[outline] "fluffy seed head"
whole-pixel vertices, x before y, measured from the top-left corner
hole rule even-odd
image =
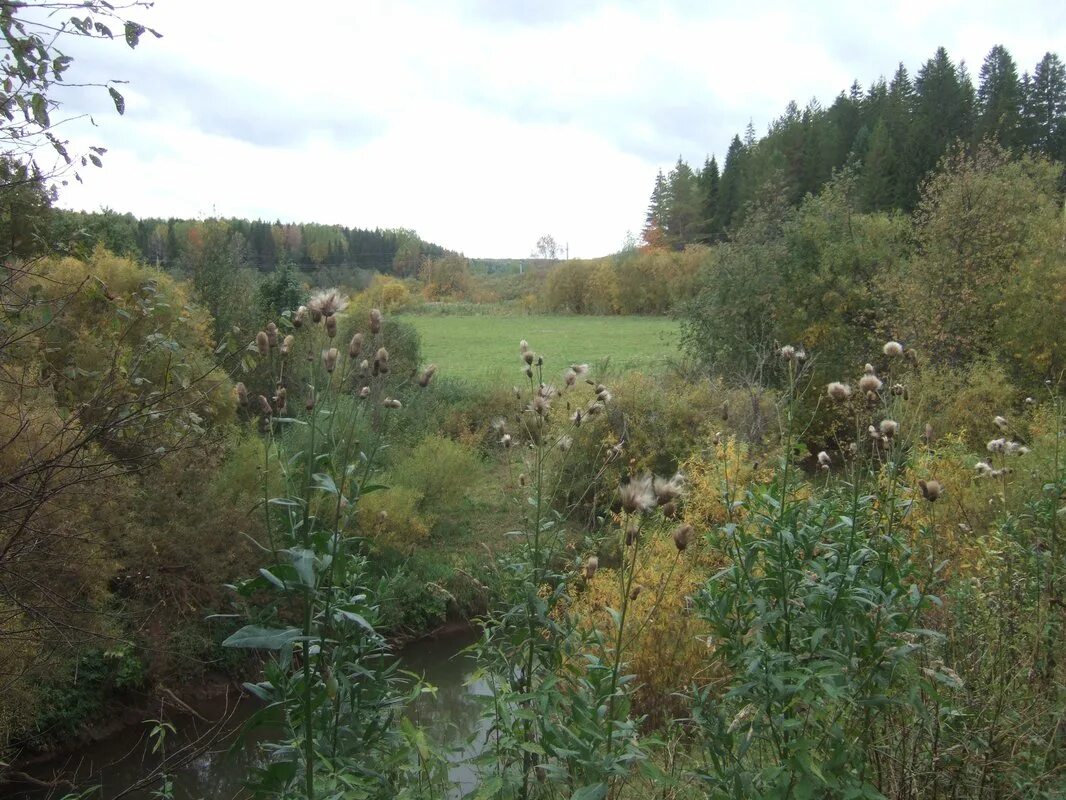
[[[830,457],[827,452],[823,450],[817,454],[817,459],[820,465],[827,467],[830,465],[831,461]]]
[[[683,473],[677,472],[669,479],[657,476],[653,478],[653,489],[658,503],[662,504],[681,497],[685,490]]]
[[[873,365],[867,362],[864,367],[864,374],[868,374],[870,375],[875,374],[875,370]]]
[[[286,409],[287,390],[283,387],[279,387],[276,391],[275,396],[275,400],[277,407],[279,413],[284,413]]]
[[[523,361],[528,365],[532,365],[536,357],[532,350],[527,350],[522,353]]]
[[[569,435],[563,435],[558,442],[558,448],[564,452],[566,452],[572,447],[573,443],[573,438]]]
[[[974,466],[975,469],[979,476],[988,476],[994,471],[990,464],[984,461],[978,461]]]
[[[880,390],[883,385],[881,380],[875,375],[871,373],[867,373],[859,380],[859,388],[865,393],[873,392],[875,393]]]
[[[373,308],[370,312],[370,332],[375,335],[380,332],[382,325],[382,315],[379,309]]]
[[[327,335],[331,339],[335,337],[337,332],[337,322],[335,316],[332,315],[325,318],[325,327]]]
[[[903,356],[904,350],[901,344],[895,341],[887,341],[883,347],[883,352],[886,356],[893,357]]]
[[[993,421],[997,428],[998,428],[1002,431],[1007,431],[1009,424],[1006,418],[1002,416],[996,416]]]
[[[361,399],[365,399],[369,397],[370,393],[370,386],[364,386],[360,391],[359,395]]]
[[[330,348],[323,351],[322,355],[324,367],[328,373],[332,373],[336,366],[339,354],[338,348]]]
[[[386,397],[383,401],[383,407],[391,409],[398,409],[402,408],[402,404],[400,400]]]
[[[632,477],[627,481],[621,484],[619,491],[623,509],[629,513],[645,513],[655,506],[656,500],[652,485],[652,476],[647,473],[638,477]]]
[[[693,529],[691,525],[686,524],[682,524],[673,531],[672,537],[675,545],[678,551],[684,551],[688,546]]]
[[[796,347],[789,345],[785,345],[779,349],[779,356],[784,359],[790,361],[794,360],[796,356]]]
[[[271,321],[266,325],[265,330],[268,338],[268,342],[271,347],[277,346],[278,329],[275,323]]]
[[[1005,438],[997,438],[989,441],[986,445],[987,452],[996,453],[1005,452],[1007,442]]]
[[[881,420],[879,427],[880,434],[887,439],[895,436],[899,428],[898,422],[890,419]]]
[[[421,374],[418,380],[420,387],[425,388],[427,387],[438,369],[435,364],[429,364]]]
[[[258,399],[261,412],[263,415],[268,416],[272,415],[273,411],[270,403],[265,396],[259,395]]]
[[[827,387],[827,393],[830,398],[835,401],[840,402],[846,401],[851,396],[851,387],[845,383],[839,382],[830,382]]]
[[[380,347],[375,356],[375,363],[374,361],[375,370],[387,374],[388,370],[389,354],[385,347]]]
[[[350,341],[348,351],[350,358],[356,358],[361,354],[363,343],[363,335],[360,333],[355,333]]]
[[[524,339],[520,341],[519,346],[520,354],[524,355],[529,349],[529,343]]]
[[[248,395],[246,387],[243,382],[238,382],[234,387],[237,399],[241,406],[247,406],[248,402]]]
[[[280,347],[280,353],[283,355],[288,355],[292,350],[295,340],[293,335],[291,334],[285,336]]]
[[[508,433],[504,433],[500,440],[500,444],[506,449],[510,448],[512,445],[512,436]]]
[[[919,487],[924,498],[930,502],[934,502],[940,497],[942,490],[941,486],[937,480],[919,480]]]
[[[308,302],[308,308],[311,312],[313,320],[317,322],[317,317],[330,317],[347,307],[347,301],[337,289],[328,289],[315,293]]]
[[[256,344],[259,355],[264,357],[268,355],[270,346],[268,335],[265,331],[259,331],[256,336]]]
[[[302,327],[303,322],[308,313],[307,306],[301,305],[294,314],[292,320],[293,325],[296,329]]]
[[[564,377],[566,387],[573,387],[575,384],[578,376],[576,372],[571,368],[566,371]]]
[[[598,570],[599,564],[597,556],[590,556],[587,560],[585,566],[585,575],[586,579],[592,579]]]

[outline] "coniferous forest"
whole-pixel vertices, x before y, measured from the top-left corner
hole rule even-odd
[[[599,259],[573,259],[546,233],[526,258],[476,259],[410,230],[234,218],[169,219],[62,207],[71,181],[111,181],[105,146],[76,150],[63,136],[64,85],[99,94],[124,114],[126,85],[80,78],[87,57],[65,54],[70,36],[143,55],[161,34],[142,22],[150,3],[1,2],[0,162],[0,796],[20,798],[482,798],[494,800],[778,799],[1059,800],[1066,792],[1066,70],[1050,51],[1028,72],[996,44],[974,78],[941,47],[926,63],[844,91],[829,104],[790,105],[761,137],[752,126],[696,169],[681,159],[655,179],[642,237]]]

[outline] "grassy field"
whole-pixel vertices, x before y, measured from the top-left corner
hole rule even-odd
[[[595,365],[607,361],[611,372],[656,369],[667,358],[677,357],[677,323],[662,317],[603,317],[564,315],[465,316],[432,316],[410,315],[403,318],[416,327],[421,335],[424,362],[437,364],[441,374],[481,382],[496,381],[513,384],[520,375],[519,342],[524,338],[544,360],[549,374],[561,373],[570,363],[579,362]]]

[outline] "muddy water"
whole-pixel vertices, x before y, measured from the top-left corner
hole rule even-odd
[[[479,734],[477,694],[485,692],[483,684],[467,685],[474,665],[461,651],[476,639],[476,632],[465,631],[416,642],[404,648],[401,655],[404,669],[421,675],[438,690],[433,694],[424,694],[408,713],[412,720],[426,728],[430,739],[450,752],[451,778],[459,787],[456,797],[471,790],[476,776],[471,768],[461,762],[478,753],[485,736]],[[202,748],[196,744],[227,711],[225,699],[216,699],[191,705],[195,714],[167,714],[167,719],[177,730],[166,738],[166,749],[171,755],[188,746],[197,751],[194,757],[172,775],[175,800],[243,798],[242,785],[255,757],[257,742],[271,738],[269,730],[250,735],[240,729],[255,708],[247,698],[238,700],[232,692],[226,734]],[[130,726],[107,738],[65,754],[61,759],[24,768],[26,772],[41,781],[70,781],[51,790],[20,785],[0,785],[0,798],[15,800],[39,800],[64,797],[74,786],[81,789],[99,785],[100,791],[91,795],[94,800],[113,800],[118,797],[131,800],[149,800],[161,786],[158,780],[129,792],[159,765],[160,755],[152,753],[148,734],[151,724]]]

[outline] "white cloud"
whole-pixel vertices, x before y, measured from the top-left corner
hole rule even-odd
[[[997,4],[908,2],[886,5],[762,3],[728,7],[694,2],[543,3],[454,0],[450,2],[225,2],[161,0],[143,21],[165,33],[129,53],[119,43],[74,48],[78,69],[94,79],[127,78],[128,114],[118,119],[103,92],[74,95],[67,106],[92,112],[99,128],[78,121],[67,130],[74,142],[109,146],[106,169],[64,192],[62,204],[86,209],[103,205],[144,215],[218,214],[415,229],[432,241],[479,256],[523,256],[543,232],[570,243],[572,255],[595,255],[616,249],[627,231],[639,229],[655,172],[681,156],[698,164],[710,151],[722,156],[730,138],[751,120],[761,132],[790,100],[830,99],[857,77],[864,85],[903,61],[913,73],[940,43],[975,72],[992,44],[1005,43],[1024,70],[1066,38],[1066,25],[1057,3]]]

